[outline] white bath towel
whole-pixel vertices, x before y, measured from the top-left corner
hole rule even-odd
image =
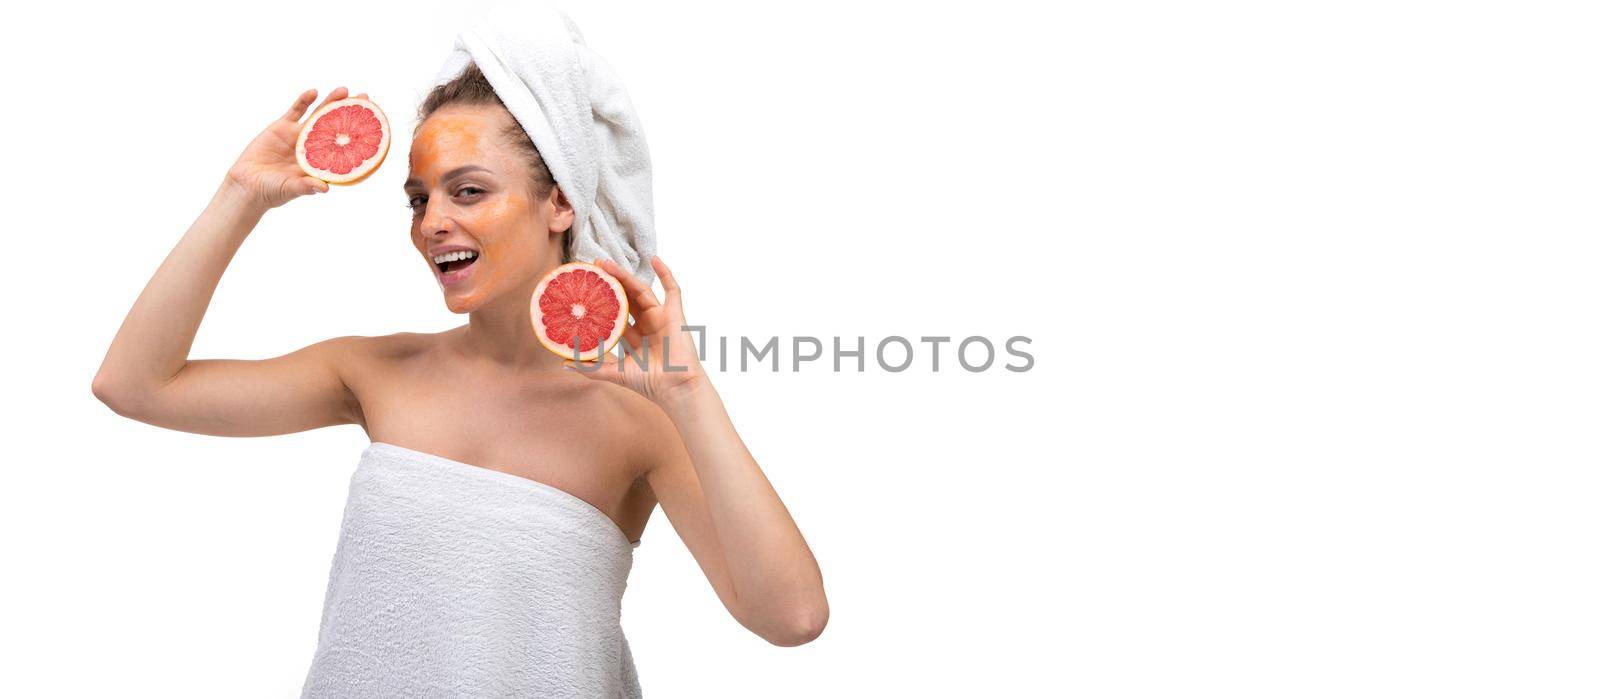
[[[329,578],[316,651],[302,690],[302,697],[554,697],[632,699],[642,696],[630,648],[620,625],[620,606],[636,547],[608,515],[575,495],[530,479],[383,442],[374,442],[364,451],[351,481],[341,530]]]
[[[655,277],[650,261],[656,248],[652,193],[652,170],[645,136],[625,87],[610,66],[587,46],[579,30],[565,12],[547,0],[515,0],[494,5],[459,33],[454,47],[435,81],[436,86],[457,77],[470,61],[480,68],[504,104],[531,138],[576,212],[569,253],[575,260],[590,261],[598,257],[609,257],[650,285]]]

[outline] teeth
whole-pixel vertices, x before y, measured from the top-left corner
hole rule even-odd
[[[471,251],[464,250],[462,251],[453,251],[432,257],[434,264],[442,264],[449,261],[475,258],[478,253]]]

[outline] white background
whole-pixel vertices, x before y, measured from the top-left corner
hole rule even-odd
[[[648,697],[1068,696],[1077,697],[1591,697],[1600,692],[1600,560],[1597,555],[1597,165],[1596,20],[1581,3],[1091,3],[1048,10],[1046,4],[566,3],[590,43],[626,80],[653,149],[660,251],[684,283],[688,318],[731,336],[1031,336],[1034,370],[973,373],[919,361],[906,373],[727,373],[714,377],[742,434],[801,526],[824,571],[833,617],[820,639],[799,648],[771,647],[731,619],[659,511],[638,548],[623,617]],[[224,275],[193,349],[193,358],[266,358],[336,335],[445,330],[458,324],[410,244],[402,187],[414,109],[444,58],[466,3],[324,3],[28,5],[0,28],[5,64],[6,381],[0,523],[4,538],[2,695],[295,697],[310,660],[348,479],[367,440],[355,425],[253,440],[183,434],[123,419],[92,398],[89,383],[128,308],[247,142],[307,87],[370,92],[395,122],[395,153],[369,182],[271,211]]]

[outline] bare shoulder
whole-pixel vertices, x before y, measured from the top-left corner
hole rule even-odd
[[[403,332],[386,335],[376,336],[353,335],[334,337],[311,346],[334,367],[347,392],[348,411],[356,424],[366,427],[366,400],[371,398],[370,392],[377,381],[392,371],[396,364],[427,353],[436,343],[437,335],[409,332]]]
[[[439,334],[401,332],[379,336],[361,336],[357,335],[337,337],[327,341],[332,351],[338,354],[342,366],[355,373],[384,363],[400,361],[427,353],[437,345]]]
[[[629,389],[607,381],[574,376],[570,384],[584,408],[597,418],[605,419],[609,425],[629,426],[628,432],[661,411],[652,402]]]
[[[609,423],[620,426],[615,437],[626,442],[638,463],[639,475],[644,474],[683,449],[676,426],[661,408],[650,400],[627,388],[603,380],[588,380],[594,392],[592,398],[597,414],[609,418]]]

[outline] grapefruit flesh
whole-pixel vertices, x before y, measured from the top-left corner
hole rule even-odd
[[[575,351],[579,361],[591,361],[599,358],[617,342],[625,327],[628,303],[620,282],[597,266],[582,262],[573,262],[556,267],[539,282],[532,297],[531,316],[536,335],[543,346],[564,358],[573,359]]]
[[[302,127],[296,142],[296,159],[307,174],[332,184],[352,184],[365,178],[383,162],[390,145],[390,128],[384,113],[369,99],[354,97],[328,103],[318,110]]]

